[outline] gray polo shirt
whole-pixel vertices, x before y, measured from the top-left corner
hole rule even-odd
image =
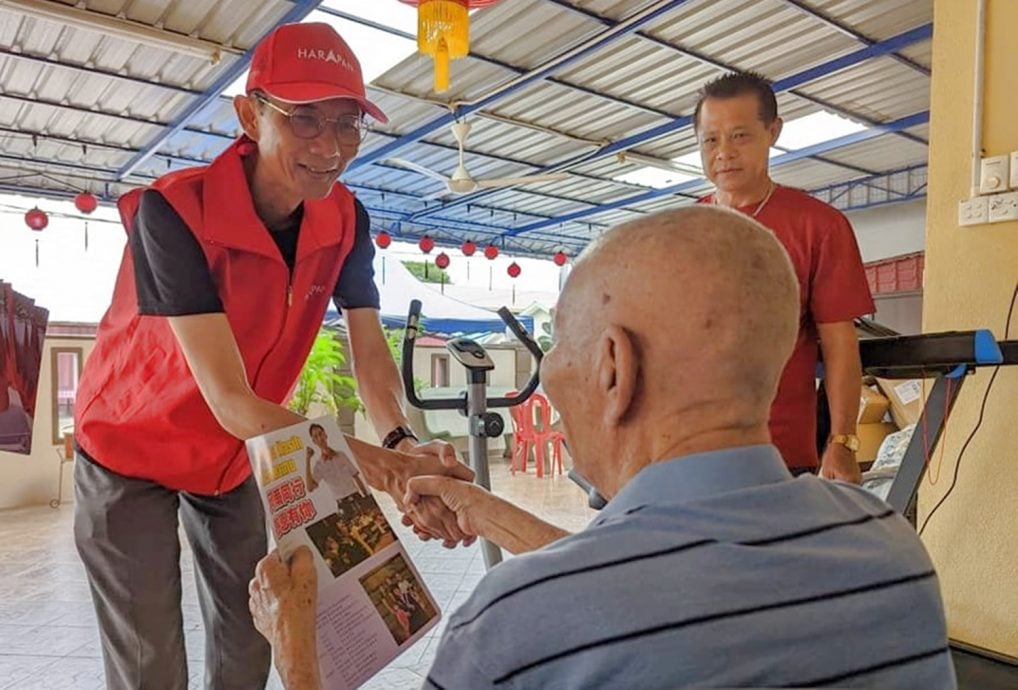
[[[450,617],[425,687],[443,688],[629,688],[830,686],[906,690],[953,690],[956,686],[938,583],[926,551],[908,523],[883,502],[855,486],[805,476],[793,480],[774,446],[753,446],[685,457],[648,466],[630,481],[586,530],[499,565],[483,579],[468,601]]]

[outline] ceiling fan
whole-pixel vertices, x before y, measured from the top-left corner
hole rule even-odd
[[[479,189],[490,189],[566,179],[569,175],[565,173],[552,173],[488,179],[476,179],[471,176],[465,165],[465,140],[472,126],[466,121],[453,123],[451,127],[453,134],[457,141],[459,152],[459,161],[457,167],[451,176],[447,176],[413,162],[398,158],[385,159],[385,163],[411,170],[444,183],[447,189],[432,196],[439,197],[449,194],[467,194]]]

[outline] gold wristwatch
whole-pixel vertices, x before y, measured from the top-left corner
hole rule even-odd
[[[837,444],[845,446],[849,450],[853,452],[857,452],[860,445],[858,437],[853,434],[837,434],[830,437],[829,442],[833,444]]]

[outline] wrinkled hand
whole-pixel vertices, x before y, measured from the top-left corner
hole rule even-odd
[[[315,627],[317,590],[316,575],[311,550],[302,546],[296,551],[289,564],[283,562],[274,550],[258,563],[255,574],[249,585],[249,607],[255,627],[270,643],[277,669],[287,688],[308,688],[317,687],[318,669]]]
[[[820,474],[821,478],[840,480],[856,484],[860,484],[862,480],[862,473],[854,453],[841,444],[829,443],[824,453],[821,464]]]
[[[436,440],[426,443],[414,445],[407,443],[402,454],[406,456],[403,465],[404,475],[390,493],[404,515],[402,521],[404,525],[411,527],[422,540],[441,539],[445,548],[454,548],[458,543],[468,547],[477,538],[459,527],[456,514],[435,497],[417,501],[412,514],[404,500],[408,483],[415,476],[444,475],[468,482],[473,481],[474,472],[459,461],[452,445],[444,441]]]
[[[479,533],[480,507],[488,492],[475,484],[444,476],[419,476],[410,479],[404,501],[409,514],[414,516],[424,507],[438,500],[450,511],[455,514],[458,528],[463,532],[476,538]]]

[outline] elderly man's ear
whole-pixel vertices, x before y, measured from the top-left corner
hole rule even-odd
[[[604,330],[598,341],[595,368],[598,392],[606,402],[603,408],[603,422],[611,427],[619,425],[629,412],[634,402],[639,374],[639,358],[631,334],[620,326],[612,325]]]

